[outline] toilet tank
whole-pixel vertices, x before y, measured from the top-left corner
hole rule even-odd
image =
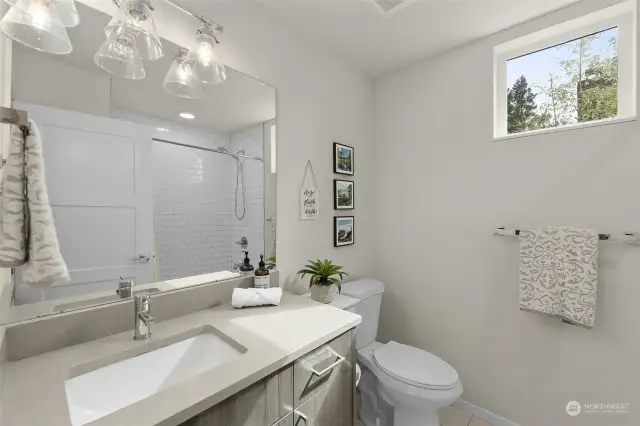
[[[356,327],[356,348],[359,349],[368,345],[374,342],[377,336],[380,309],[382,294],[384,291],[384,284],[378,281],[370,279],[362,279],[342,284],[342,295],[357,299],[357,302],[345,309],[361,316],[362,320],[361,324]]]

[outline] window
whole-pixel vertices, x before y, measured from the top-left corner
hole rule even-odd
[[[521,133],[635,116],[635,1],[620,4],[495,47],[495,137],[503,137]]]

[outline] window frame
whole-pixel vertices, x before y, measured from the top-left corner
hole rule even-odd
[[[494,47],[494,139],[502,139],[554,131],[559,129],[566,130],[573,128],[590,127],[597,123],[607,124],[613,121],[628,121],[636,116],[636,6],[636,1],[628,1],[616,5],[515,39]],[[509,134],[507,128],[507,62],[512,59],[531,54],[603,31],[618,27],[618,115],[609,119],[593,121]]]

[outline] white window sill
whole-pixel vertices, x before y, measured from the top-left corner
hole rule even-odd
[[[603,126],[628,122],[636,121],[636,116],[630,117],[609,119],[577,124],[556,127],[530,131],[506,135],[504,136],[494,137],[494,142],[541,135],[560,132]]]

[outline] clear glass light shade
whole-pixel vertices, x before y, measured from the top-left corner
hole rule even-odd
[[[108,38],[112,32],[124,25],[135,32],[138,49],[142,59],[147,60],[157,60],[163,56],[163,48],[152,15],[153,10],[149,0],[124,0],[116,15],[115,15],[104,30]]]
[[[167,92],[177,96],[194,99],[202,97],[203,93],[202,84],[196,66],[196,61],[190,58],[187,49],[182,49],[174,59],[171,66],[168,71],[163,82],[163,86]]]
[[[47,0],[53,3],[63,26],[68,27],[75,27],[80,23],[80,19],[74,0]],[[29,0],[26,2],[22,2],[18,0],[4,0],[7,4],[17,7],[24,12],[27,12],[25,5],[28,9],[29,4],[34,3],[44,3],[44,0]]]
[[[208,84],[218,84],[223,82],[226,78],[226,69],[220,58],[218,46],[218,43],[212,35],[199,31],[195,38],[193,47],[190,51],[189,58],[196,61],[196,68],[199,74],[201,81]]]
[[[122,27],[115,31],[111,32],[110,36],[104,41],[94,56],[94,61],[99,67],[116,76],[134,80],[143,79],[146,75],[145,69],[137,47],[135,33],[126,27]]]
[[[69,54],[73,49],[66,30],[61,21],[53,1],[49,0],[17,0],[16,6],[11,7],[0,22],[0,29],[9,37],[16,41],[36,50],[54,54]]]

